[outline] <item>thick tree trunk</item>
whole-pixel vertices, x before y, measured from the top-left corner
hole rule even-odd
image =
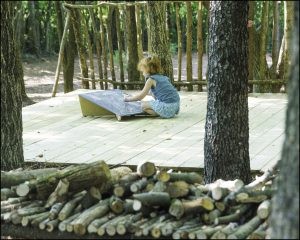
[[[137,69],[138,59],[137,38],[137,31],[135,17],[135,7],[133,6],[126,6],[126,20],[127,30],[126,35],[127,41],[128,65],[127,63],[128,80],[129,82],[138,81],[140,75]],[[128,89],[132,89],[132,86],[129,86]]]
[[[151,29],[150,33],[151,43],[151,53],[157,55],[161,61],[162,72],[161,73],[169,77],[171,82],[173,82],[173,70],[172,63],[171,54],[169,50],[169,44],[168,39],[166,34],[165,21],[165,3],[156,1],[147,1],[148,11],[148,16],[150,21]]]
[[[24,159],[23,155],[22,124],[22,100],[21,83],[23,80],[21,77],[20,70],[22,67],[20,57],[17,51],[16,40],[15,40],[13,24],[13,17],[14,3],[10,1],[1,3],[1,170],[9,170],[23,166]]]
[[[295,2],[295,14],[292,47],[293,50],[292,55],[292,61],[290,70],[288,90],[288,106],[285,125],[285,140],[283,146],[281,159],[279,163],[280,172],[277,181],[277,191],[272,200],[271,229],[271,237],[281,239],[295,239],[299,238],[299,157],[299,2]],[[290,204],[281,204],[284,202],[288,202]]]
[[[110,6],[109,8],[107,22],[107,35],[108,41],[109,57],[111,77],[113,81],[116,81],[114,65],[114,57],[113,59],[114,53],[113,47],[112,32],[112,28],[113,16],[114,8]],[[115,89],[118,87],[115,85],[113,85],[113,88]]]
[[[176,20],[177,36],[178,54],[178,75],[177,79],[180,83],[181,79],[182,67],[182,36],[181,27],[179,11],[180,3],[173,3],[175,4],[176,14]],[[180,86],[179,89],[177,90],[180,90]]]
[[[210,183],[220,178],[225,180],[240,179],[247,183],[250,181],[249,139],[248,108],[248,89],[247,79],[248,75],[247,60],[248,55],[247,42],[247,19],[248,5],[241,2],[216,1],[211,3],[209,38],[209,53],[208,64],[209,68],[208,72],[208,103],[205,130],[204,150],[205,162],[204,171],[206,183]],[[231,18],[231,21],[226,21]]]
[[[71,11],[70,9],[71,18],[74,31],[77,48],[80,62],[80,65],[82,77],[87,78],[88,78],[88,69],[85,54],[85,50],[84,48],[82,34],[80,30],[81,28],[81,15],[79,10],[77,9],[72,9]],[[85,81],[82,81],[82,87],[86,89],[90,88],[89,87],[89,82]]]
[[[197,25],[197,42],[198,60],[198,81],[202,81],[202,67],[203,49],[203,45],[202,28],[202,15],[203,3],[201,2],[198,3],[198,7],[197,18],[198,18]],[[198,91],[202,91],[202,85],[198,85]]]
[[[186,4],[187,12],[187,16],[186,35],[186,71],[187,81],[192,81],[192,73],[193,75],[192,68],[192,9],[191,2],[187,1]],[[188,86],[188,91],[193,91],[193,86],[191,85]]]

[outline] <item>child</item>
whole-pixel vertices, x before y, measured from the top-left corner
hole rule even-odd
[[[124,100],[125,102],[142,100],[148,93],[150,91],[155,100],[149,101],[142,101],[142,107],[143,111],[148,113],[152,115],[157,115],[163,118],[171,118],[179,113],[180,103],[180,99],[179,95],[177,91],[169,81],[169,77],[159,74],[160,70],[160,59],[156,56],[150,56],[141,60],[138,65],[138,70],[142,72],[146,79],[145,85],[142,91],[138,94],[134,96],[130,97],[125,97]]]

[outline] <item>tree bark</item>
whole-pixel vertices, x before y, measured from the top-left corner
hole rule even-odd
[[[199,1],[198,5],[197,20],[198,18],[197,25],[197,42],[198,60],[198,81],[202,81],[202,67],[203,49],[203,45],[202,28],[202,15],[203,3]],[[198,85],[198,91],[203,91],[202,86],[203,85]]]
[[[124,82],[124,75],[123,58],[123,38],[121,32],[120,15],[119,9],[117,7],[116,9],[116,15],[115,13],[116,21],[116,26],[117,32],[118,44],[119,62],[120,80],[122,82]],[[124,86],[121,86],[121,90],[123,87]]]
[[[17,51],[17,49],[13,26],[13,15],[14,3],[9,1],[1,3],[1,159],[1,170],[10,170],[15,168],[22,167],[24,162],[22,132],[22,104],[21,83],[23,80],[19,72],[22,67],[20,57]]]
[[[273,20],[272,39],[272,60],[271,73],[271,77],[272,79],[275,78],[276,74],[276,68],[278,60],[279,50],[279,3],[280,5],[279,1],[274,1],[273,4]]]
[[[295,239],[299,238],[299,177],[299,2],[295,2],[295,10],[292,47],[293,50],[292,55],[292,61],[290,71],[288,89],[288,106],[286,115],[285,130],[285,140],[283,146],[281,159],[279,163],[279,167],[280,171],[276,183],[278,189],[272,200],[271,227],[271,238],[288,239]],[[290,204],[281,204],[284,202],[288,202]]]
[[[254,39],[255,35],[254,22],[255,6],[255,2],[253,1],[249,1],[248,3],[249,5],[248,20],[254,21],[252,26],[248,28],[248,80],[253,80],[254,78],[254,65],[255,57],[254,53],[255,49],[255,43]],[[250,93],[251,92],[253,91],[253,84],[249,84]]]
[[[192,81],[192,74],[193,76],[192,68],[192,9],[191,2],[187,1],[186,4],[187,12],[187,16],[186,35],[186,71],[187,81]],[[193,86],[191,85],[188,86],[188,91],[193,91]]]
[[[166,34],[165,15],[165,3],[157,1],[147,1],[148,11],[148,17],[150,22],[151,28],[150,32],[151,44],[151,53],[157,55],[161,62],[161,74],[165,75],[169,77],[171,82],[173,83],[173,70],[172,63],[171,54],[169,50],[169,45],[168,38]]]
[[[126,6],[126,20],[127,30],[126,34],[127,42],[128,62],[127,66],[128,78],[128,82],[137,81],[138,81],[140,75],[137,69],[138,59],[137,38],[137,30],[135,18],[135,7],[133,6]],[[133,89],[133,86],[129,86],[128,89]]]
[[[108,41],[109,57],[111,77],[113,81],[116,81],[114,65],[114,57],[113,59],[114,54],[112,38],[112,28],[113,16],[114,8],[110,6],[109,8],[107,22],[107,35]],[[118,87],[115,85],[113,85],[113,88],[115,89]]]
[[[208,91],[208,103],[205,130],[204,151],[204,168],[205,182],[210,183],[220,178],[225,180],[240,179],[246,183],[250,182],[249,136],[248,111],[248,89],[247,79],[248,75],[247,60],[248,55],[247,42],[247,17],[248,9],[247,4],[240,2],[230,2],[216,1],[211,3],[209,38],[209,53],[208,64],[209,68]]]
[[[38,23],[36,18],[36,14],[35,10],[37,2],[35,1],[28,1],[29,19],[29,25],[30,23],[29,30],[30,36],[32,39],[32,45],[33,43],[32,49],[37,58],[40,58],[41,51],[40,48],[40,41],[38,31],[39,31],[38,28],[39,28]]]

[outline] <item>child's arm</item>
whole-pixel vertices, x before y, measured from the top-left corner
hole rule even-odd
[[[125,102],[136,101],[142,100],[147,94],[150,90],[154,83],[154,80],[150,79],[149,78],[146,82],[144,87],[142,91],[138,94],[134,96],[130,97],[125,97],[124,100]]]

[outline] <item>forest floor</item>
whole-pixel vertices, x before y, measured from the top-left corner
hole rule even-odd
[[[35,103],[51,98],[52,89],[55,79],[55,73],[57,65],[58,56],[56,55],[49,56],[38,59],[31,55],[24,55],[23,58],[23,63],[24,77],[26,92],[29,98]],[[76,77],[81,75],[80,71],[80,67],[78,58],[75,59],[74,76],[74,90],[81,88],[81,81],[76,79]],[[194,53],[192,57],[193,69],[193,79],[197,78],[197,53]],[[173,55],[173,64],[174,76],[176,80],[177,78],[178,64],[177,59],[177,55]],[[182,79],[186,79],[186,56],[187,55],[183,54],[182,65]],[[63,88],[62,71],[60,77],[57,93],[58,96],[63,94],[64,89]],[[203,55],[203,78],[205,78],[207,67],[207,55]],[[95,67],[95,71],[98,75],[97,66],[97,62],[96,57],[94,61]],[[115,66],[116,75],[118,80],[119,72],[118,66]],[[267,54],[268,64],[270,64],[271,57]],[[27,106],[33,102],[26,102],[22,106]],[[108,70],[109,78],[110,78],[109,68]],[[127,78],[126,71],[125,72],[125,78]],[[117,65],[117,61],[115,61],[115,65]],[[100,86],[96,86],[97,90]],[[181,90],[185,90],[184,88]]]

